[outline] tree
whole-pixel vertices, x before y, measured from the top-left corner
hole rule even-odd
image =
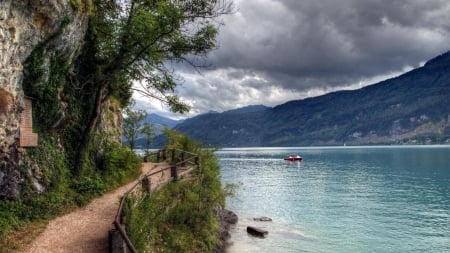
[[[145,122],[142,127],[140,131],[143,135],[145,141],[146,147],[146,153],[149,153],[149,150],[152,143],[153,138],[155,135],[155,133],[153,125],[146,122]]]
[[[135,149],[135,144],[138,137],[142,130],[143,124],[142,125],[142,121],[147,115],[146,111],[141,110],[133,111],[130,106],[125,109],[125,116],[123,122],[123,136],[128,140],[128,144],[131,150]]]
[[[83,158],[92,132],[96,125],[104,102],[113,96],[126,100],[130,98],[130,94],[134,90],[147,97],[157,99],[168,105],[173,112],[186,112],[190,108],[175,95],[176,79],[173,70],[167,67],[167,62],[180,62],[184,61],[195,66],[195,57],[203,56],[216,47],[217,23],[214,19],[221,15],[231,12],[232,4],[226,0],[113,0],[109,1],[99,0],[94,0],[94,8],[86,37],[86,42],[89,46],[88,61],[86,65],[91,67],[90,72],[82,82],[90,84],[95,93],[95,97],[87,125],[82,136],[76,160],[76,174],[81,175]],[[132,88],[132,81],[141,81],[141,86],[137,88]],[[123,105],[128,101],[122,101]]]

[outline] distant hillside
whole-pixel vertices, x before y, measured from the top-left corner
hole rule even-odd
[[[225,147],[252,146],[287,146],[332,145],[391,144],[450,143],[450,53],[446,53],[429,61],[422,67],[413,70],[398,77],[386,80],[358,90],[333,92],[322,96],[293,101],[271,108],[260,108],[260,110],[250,110],[243,108],[222,113],[207,114],[188,119],[174,128],[208,145]]]
[[[166,128],[171,128],[184,121],[182,120],[175,120],[161,116],[153,113],[148,115],[147,116],[144,120],[144,121],[154,125],[157,126],[159,127],[157,128],[161,128],[168,127]]]
[[[270,109],[271,108],[263,105],[251,105],[244,107],[227,111],[223,113],[230,114],[235,114],[250,113],[264,111],[268,109]]]

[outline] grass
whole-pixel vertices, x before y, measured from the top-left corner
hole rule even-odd
[[[220,179],[220,168],[217,159],[211,150],[203,150],[190,139],[183,136],[171,133],[173,140],[169,138],[171,147],[181,148],[187,151],[199,154],[201,163],[200,169],[194,170],[189,180],[180,180],[169,184],[160,190],[149,195],[145,195],[141,198],[128,198],[124,209],[127,232],[138,252],[175,252],[179,253],[188,252],[212,252],[215,246],[220,243],[218,230],[219,226],[213,211],[215,207],[223,206],[225,202],[226,191],[222,187]]]
[[[49,221],[42,220],[40,221],[32,222],[24,225],[18,229],[13,231],[6,236],[0,238],[0,248],[2,253],[6,253],[19,252],[24,251],[28,245],[42,233],[45,229]]]
[[[136,178],[140,175],[141,161],[132,151],[115,143],[106,143],[102,148],[103,152],[101,156],[97,154],[96,159],[97,163],[92,163],[92,170],[79,178],[72,178],[66,155],[50,142],[41,141],[40,146],[28,153],[28,160],[24,161],[23,165],[25,173],[28,168],[41,171],[42,175],[42,183],[47,191],[39,196],[33,191],[31,178],[26,178],[20,200],[0,200],[0,252],[12,252],[26,245],[34,239],[36,235],[43,231],[48,220],[69,212],[78,207],[86,205],[89,201]]]

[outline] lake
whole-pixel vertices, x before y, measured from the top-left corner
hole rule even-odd
[[[450,146],[378,146],[374,147],[264,148],[223,149],[215,153],[220,158],[222,183],[242,183],[235,195],[227,200],[227,208],[235,212],[239,217],[239,222],[231,231],[233,244],[228,252],[232,253],[251,252],[263,253],[268,252],[450,252]],[[269,230],[267,238],[258,238],[247,235],[246,228],[249,224]],[[300,155],[305,159],[301,162],[289,162],[282,159],[291,154]],[[256,222],[252,218],[266,216],[272,218],[273,222]]]

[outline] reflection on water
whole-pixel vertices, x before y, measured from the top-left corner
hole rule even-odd
[[[425,147],[373,147],[264,149],[230,149],[217,152],[222,166],[222,179],[224,183],[243,182],[235,197],[228,200],[227,206],[238,214],[240,221],[231,234],[234,244],[228,252],[427,252],[450,252],[450,146],[427,146]],[[263,239],[247,236],[246,226],[251,224],[267,228],[269,236]],[[298,154],[304,157],[303,162],[286,162],[281,158],[291,154]],[[273,222],[255,224],[252,217],[267,216],[272,218]]]

